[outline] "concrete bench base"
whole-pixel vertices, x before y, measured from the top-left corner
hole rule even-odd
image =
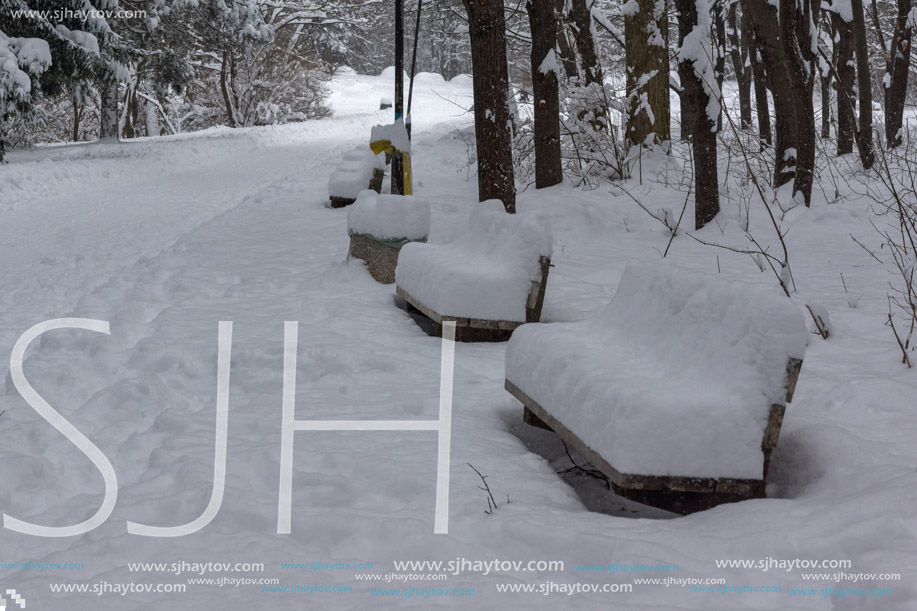
[[[395,270],[397,265],[400,247],[385,243],[363,234],[352,234],[350,238],[349,257],[357,258],[365,261],[369,272],[376,281],[385,284],[391,284],[395,282]]]
[[[532,282],[532,286],[526,306],[526,322],[485,320],[463,317],[443,316],[427,306],[400,287],[396,287],[396,293],[404,299],[410,312],[419,313],[433,321],[433,335],[441,338],[443,321],[453,321],[456,325],[456,341],[471,342],[499,342],[508,340],[514,329],[528,322],[539,322],[542,311],[547,280],[550,267],[550,258],[540,256],[541,276],[540,280]]]
[[[717,505],[765,496],[765,479],[768,471],[771,454],[776,446],[785,411],[785,405],[771,405],[768,422],[762,442],[763,467],[761,479],[702,478],[673,476],[656,476],[622,473],[555,418],[544,408],[511,382],[506,380],[505,389],[524,405],[523,421],[531,425],[553,431],[609,479],[615,493],[631,500],[681,514],[687,514],[708,509]],[[791,401],[801,367],[802,361],[792,358],[787,365],[788,380],[786,391],[786,402]]]

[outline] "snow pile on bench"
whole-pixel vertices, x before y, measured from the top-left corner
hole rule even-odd
[[[368,146],[361,146],[345,153],[342,161],[329,178],[328,186],[329,196],[344,199],[354,200],[360,192],[368,188],[373,178],[374,170],[385,170],[385,157],[375,155]]]
[[[683,271],[665,263],[639,264],[629,264],[612,301],[592,318],[574,323],[526,324],[513,334],[506,351],[506,378],[620,472],[639,475],[716,478],[763,479],[762,441],[772,404],[785,404],[788,359],[803,359],[808,336],[802,312],[784,295],[764,287],[730,281],[717,276]]]
[[[404,118],[396,120],[393,124],[385,124],[375,125],[371,130],[370,143],[385,141],[390,142],[393,147],[403,153],[409,153],[411,150],[411,142],[406,128]]]
[[[396,274],[396,282],[399,288],[442,316],[487,320],[522,322],[526,321],[526,304],[535,281],[540,281],[542,274],[539,258],[551,256],[553,239],[550,227],[538,212],[508,214],[499,200],[473,204],[468,224],[453,241],[445,244],[408,244],[402,248]]]
[[[429,234],[431,221],[430,205],[427,200],[416,196],[381,195],[372,190],[365,190],[360,192],[354,204],[349,208],[347,217],[348,235],[361,234],[382,240],[409,240],[416,241],[425,240]]]

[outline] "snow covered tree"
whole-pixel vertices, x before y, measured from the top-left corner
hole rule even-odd
[[[680,46],[678,52],[678,72],[683,92],[682,98],[682,129],[687,130],[691,143],[694,166],[695,228],[699,229],[713,219],[719,211],[716,135],[717,122],[720,112],[720,98],[716,78],[711,36],[712,18],[712,2],[708,0],[676,0],[675,5],[679,24]],[[686,124],[685,113],[689,117]]]
[[[817,64],[816,60],[817,36],[815,25],[818,19],[818,0],[780,0],[779,9],[780,35],[783,53],[789,77],[789,86],[793,102],[796,132],[796,163],[793,188],[794,197],[799,193],[806,206],[810,206],[815,166],[816,128],[813,107],[813,95]]]
[[[41,75],[52,63],[50,48],[46,40],[28,37],[9,37],[0,29],[0,121],[14,111],[26,111],[33,102],[33,79]]]
[[[852,153],[856,129],[856,98],[854,94],[856,86],[856,68],[853,60],[855,44],[855,38],[852,22],[853,18],[850,0],[834,0],[825,7],[830,16],[834,48],[832,53],[833,69],[836,74],[837,110],[836,151],[838,155]]]
[[[742,39],[746,36],[747,30],[739,27],[738,9],[740,4],[738,0],[734,0],[729,6],[727,13],[726,23],[729,46],[729,54],[732,65],[733,73],[737,83],[740,103],[740,124],[743,129],[750,129],[752,120],[751,99],[752,72],[749,46],[746,41]]]
[[[917,26],[917,10],[913,6],[912,0],[897,0],[897,12],[893,34],[886,53],[886,74],[883,80],[884,92],[886,142],[888,147],[896,147],[901,145],[902,141],[903,114],[907,99],[911,52],[913,33]],[[881,34],[881,28],[877,26],[877,33]],[[875,9],[875,0],[872,1]]]
[[[515,189],[512,150],[512,122],[507,101],[509,83],[507,68],[504,4],[502,0],[463,0],[468,17],[472,59],[475,130],[479,200],[498,199],[502,201],[506,210],[511,213],[515,213]]]
[[[780,38],[780,30],[776,3],[772,4],[767,0],[745,0],[743,7],[747,12],[750,20],[756,47],[762,59],[766,74],[766,82],[772,98],[775,118],[774,131],[774,186],[781,186],[794,178],[796,141],[795,108],[792,93],[787,85],[790,79]]]
[[[624,16],[625,26],[627,116],[626,137],[631,144],[640,146],[670,140],[668,29],[668,17],[665,0],[629,0],[620,8]]]
[[[772,144],[772,138],[770,116],[770,106],[768,100],[767,73],[761,51],[757,46],[753,23],[747,7],[747,0],[739,0],[742,6],[741,21],[742,36],[741,41],[746,59],[743,63],[747,72],[750,72],[750,78],[753,84],[760,146],[761,150]]]
[[[594,33],[595,31],[593,18],[594,0],[567,0],[568,18],[575,43],[579,69],[577,83],[582,90],[579,96],[584,106],[579,112],[579,118],[588,122],[596,132],[609,130],[608,119],[608,104],[603,91],[604,83],[604,75],[598,55]]]
[[[37,118],[36,105],[40,98],[53,98],[67,91],[77,83],[91,78],[103,64],[100,54],[99,37],[110,30],[101,10],[109,6],[106,1],[70,0],[66,2],[49,3],[42,0],[0,0],[0,120],[6,118],[14,110],[24,114],[28,121]]]
[[[852,22],[855,38],[855,48],[857,79],[857,88],[859,99],[859,122],[855,140],[857,144],[862,165],[866,169],[870,169],[874,162],[873,140],[872,133],[872,95],[869,56],[866,33],[864,9],[862,0],[850,0],[852,15]]]

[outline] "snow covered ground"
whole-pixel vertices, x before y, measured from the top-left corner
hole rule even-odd
[[[393,287],[374,283],[360,261],[347,261],[346,211],[326,207],[328,176],[343,153],[366,139],[372,125],[391,120],[378,101],[391,93],[391,79],[344,74],[337,76],[331,101],[336,117],[315,122],[244,130],[215,130],[178,137],[14,151],[0,171],[0,346],[5,360],[20,334],[46,319],[76,316],[110,321],[111,336],[85,331],[50,331],[27,352],[24,373],[38,392],[102,450],[117,472],[119,492],[115,510],[103,525],[82,537],[40,538],[0,528],[0,591],[14,589],[34,609],[373,609],[909,609],[917,605],[917,374],[903,367],[886,319],[889,272],[848,237],[878,249],[866,201],[853,196],[832,204],[818,187],[812,209],[791,209],[784,221],[799,305],[815,301],[830,312],[834,333],[828,341],[813,335],[772,463],[768,497],[679,518],[609,496],[600,482],[582,475],[557,475],[571,465],[556,437],[521,423],[521,406],[503,390],[504,344],[456,345],[449,534],[433,535],[437,436],[428,432],[296,432],[291,535],[276,535],[280,460],[284,321],[299,321],[297,419],[435,419],[438,413],[441,340],[427,336],[394,300]],[[588,317],[609,301],[628,261],[660,259],[670,239],[663,226],[619,191],[559,188],[519,193],[519,210],[542,210],[554,224],[554,255],[542,321],[571,321]],[[73,524],[94,515],[103,498],[103,481],[94,465],[25,403],[8,374],[0,406],[0,512],[48,527]],[[471,83],[426,77],[416,85],[413,154],[416,194],[432,202],[431,242],[446,241],[465,221],[477,188],[466,167]],[[126,521],[170,527],[195,520],[208,504],[213,486],[218,321],[233,321],[226,492],[218,516],[198,533],[176,538],[148,538],[126,533]],[[686,269],[719,273],[776,288],[774,276],[759,272],[750,257],[704,246],[682,233],[667,254]],[[624,186],[649,208],[680,210],[685,194],[658,181],[682,173],[675,159],[647,158],[642,175]],[[742,245],[740,206],[730,204],[698,237]],[[751,228],[760,241],[771,241],[761,202],[751,202]],[[396,561],[457,561],[458,570],[396,566]],[[490,512],[474,466],[485,476],[499,507]],[[724,560],[749,560],[755,567],[717,566]],[[857,594],[853,590],[892,589],[891,595]],[[856,184],[855,159],[843,173]],[[807,561],[829,562],[808,571]]]

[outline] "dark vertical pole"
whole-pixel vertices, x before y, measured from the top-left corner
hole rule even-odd
[[[395,122],[403,118],[403,55],[404,51],[403,28],[403,0],[395,0],[395,95],[394,102]],[[404,191],[402,159],[400,153],[394,152],[392,158],[391,194],[403,195]]]
[[[421,20],[421,13],[423,0],[419,0],[418,4],[414,35],[413,48],[411,66],[409,87],[408,100],[406,112],[406,129],[410,139],[411,134],[411,116],[414,78],[416,73],[416,64],[419,35]]]

